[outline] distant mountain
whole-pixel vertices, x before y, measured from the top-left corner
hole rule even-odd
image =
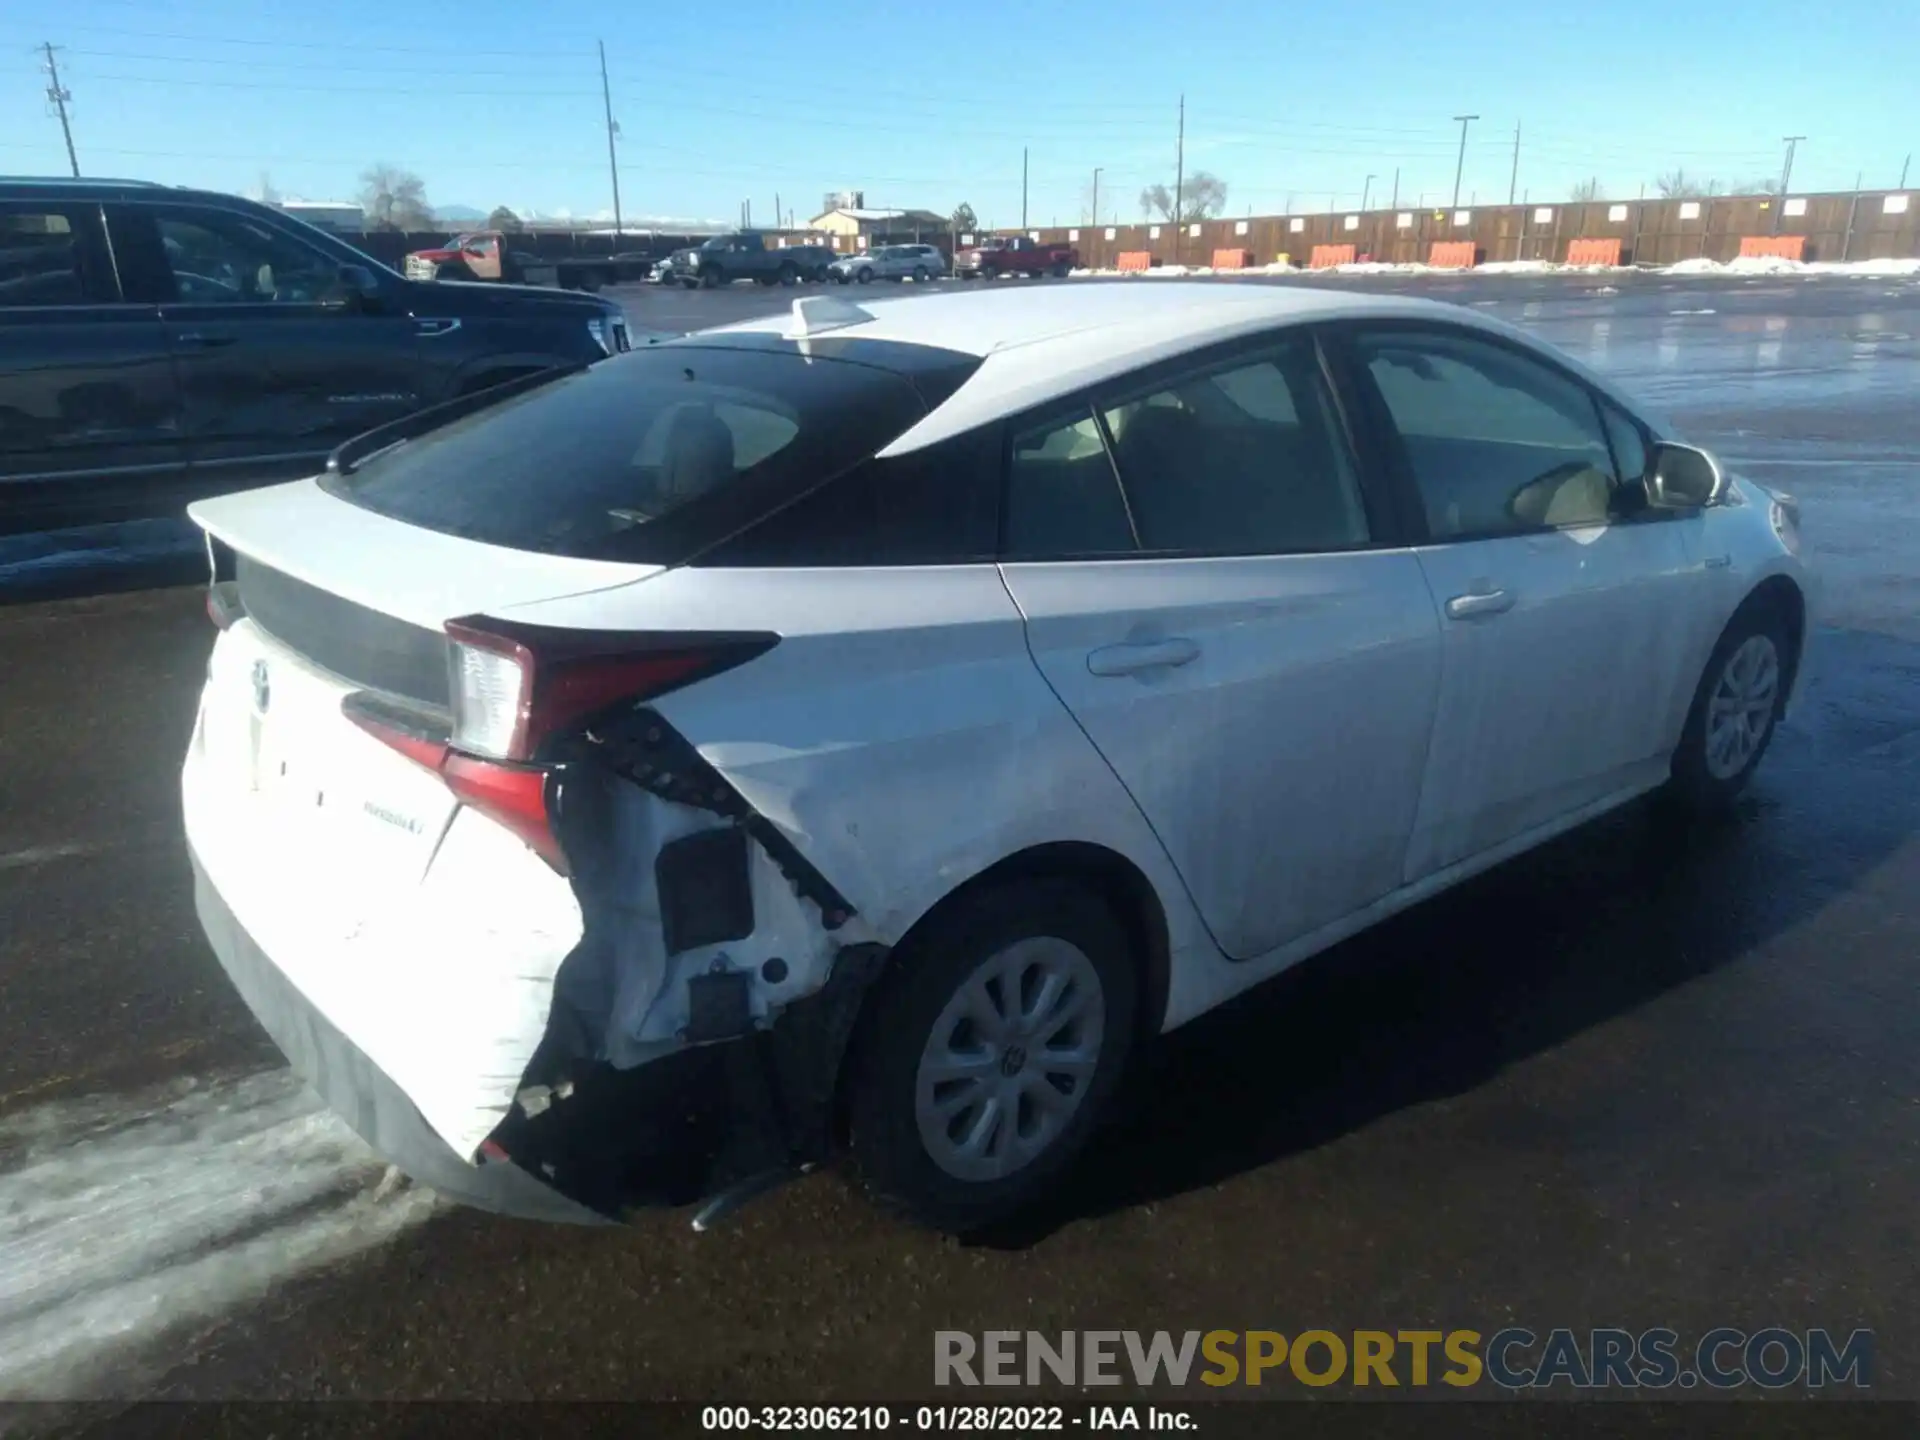
[[[490,212],[463,205],[435,206],[433,212],[436,220],[452,223],[474,222],[484,220]]]

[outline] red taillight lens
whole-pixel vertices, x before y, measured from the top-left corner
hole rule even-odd
[[[439,769],[443,779],[461,802],[491,817],[529,845],[558,872],[568,874],[567,862],[555,835],[546,797],[554,774],[548,767],[525,767],[488,760],[450,751]]]
[[[349,719],[398,753],[437,773],[461,802],[489,816],[524,841],[563,875],[569,867],[554,833],[549,801],[555,766],[533,762],[547,742],[622,704],[637,704],[744,662],[776,644],[776,636],[760,634],[648,634],[569,631],[471,618],[448,623],[453,706],[450,725],[444,712],[429,715],[361,691],[346,697],[342,709]]]
[[[539,756],[548,741],[625,702],[637,704],[738,665],[770,649],[778,637],[764,634],[593,632],[523,625],[477,617],[448,622],[455,748],[496,759],[525,762]]]

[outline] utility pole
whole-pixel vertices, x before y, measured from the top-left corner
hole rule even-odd
[[[1480,118],[1476,115],[1459,115],[1452,118],[1461,125],[1461,134],[1455,182],[1453,192],[1453,208],[1458,209],[1458,196],[1464,165],[1464,153],[1469,123]]]
[[[60,84],[55,57],[57,48],[49,42],[43,42],[42,49],[49,80],[46,95],[56,108],[61,125],[73,177],[80,178],[80,172],[72,138],[68,113],[66,106],[72,95]]]
[[[1398,188],[1400,180],[1400,168],[1396,167],[1394,174],[1391,208],[1397,210],[1398,200]]]
[[[775,192],[774,226],[776,230],[784,229],[783,220],[784,213],[781,203],[779,192]]]
[[[1371,182],[1378,177],[1369,173],[1365,178],[1362,195],[1362,202],[1359,210],[1364,214],[1367,209],[1367,203],[1370,196]]]
[[[611,113],[610,89],[603,41],[597,42],[603,90],[603,99],[613,200],[615,238],[617,243],[622,227],[621,207],[618,178],[618,170],[615,143],[619,128]]]
[[[1099,223],[1099,209],[1098,205],[1099,189],[1099,182],[1103,167],[1095,167],[1093,171],[1092,186],[1092,210],[1091,223],[1096,227]]]
[[[1517,187],[1517,175],[1519,159],[1521,134],[1521,124],[1516,121],[1512,168],[1510,180],[1509,207],[1514,203],[1514,198]]]
[[[1021,228],[1023,232],[1026,230],[1028,217],[1028,148],[1023,146],[1022,186]]]
[[[1911,152],[1904,159],[1898,188],[1904,190],[1906,186],[1908,173],[1911,157]]]
[[[1174,227],[1174,263],[1179,263],[1181,244],[1182,191],[1184,182],[1184,93],[1179,98],[1179,112],[1177,136],[1176,179],[1172,204]]]
[[[1783,137],[1783,142],[1787,146],[1780,189],[1780,195],[1783,202],[1786,197],[1789,187],[1791,171],[1798,143],[1808,137],[1802,135]]]

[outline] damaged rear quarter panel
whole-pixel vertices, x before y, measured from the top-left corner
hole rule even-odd
[[[790,967],[776,997],[756,982],[755,1014],[820,988],[840,946],[872,941],[891,946],[941,898],[994,863],[1032,846],[1069,840],[1103,846],[1133,861],[1155,888],[1168,915],[1172,955],[1210,949],[1161,848],[1125,791],[1043,681],[1028,653],[1022,621],[994,566],[856,570],[678,570],[624,590],[524,607],[515,616],[538,623],[611,629],[773,630],[781,643],[745,665],[660,698],[652,706],[848,899],[856,915],[832,934],[755,847],[756,915],[764,895],[770,905],[751,940],[712,948],[739,962],[777,953]],[[652,856],[666,839],[722,820],[636,792],[620,803],[639,807],[627,862],[635,933],[660,956],[657,897],[649,904]],[[684,977],[712,960],[706,951],[674,959],[673,980],[640,1038],[651,1042],[684,1004]],[[635,954],[619,968],[643,989],[660,964]]]

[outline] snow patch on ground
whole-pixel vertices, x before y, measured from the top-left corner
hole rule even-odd
[[[1848,262],[1801,262],[1779,257],[1741,257],[1725,262],[1703,259],[1682,261],[1662,269],[1660,273],[1672,275],[1804,276],[1898,277],[1920,276],[1920,259],[1884,259]]]
[[[371,1249],[426,1218],[437,1203],[431,1191],[408,1187],[380,1196],[383,1164],[288,1071],[235,1079],[181,1082],[138,1096],[100,1096],[38,1107],[0,1120],[0,1353],[0,1400],[131,1399],[147,1372],[165,1363],[154,1343],[260,1297],[277,1283]]]
[[[1356,262],[1317,270],[1277,263],[1237,270],[1218,270],[1205,266],[1162,265],[1146,271],[1125,272],[1108,268],[1074,270],[1074,277],[1176,278],[1293,275],[1307,277],[1353,275],[1371,276],[1606,275],[1631,272],[1639,267],[1575,266],[1541,260],[1487,262],[1468,269],[1435,266],[1417,262]],[[1799,262],[1766,256],[1723,262],[1697,258],[1644,272],[1663,275],[1920,277],[1920,259],[1889,259],[1849,262]]]

